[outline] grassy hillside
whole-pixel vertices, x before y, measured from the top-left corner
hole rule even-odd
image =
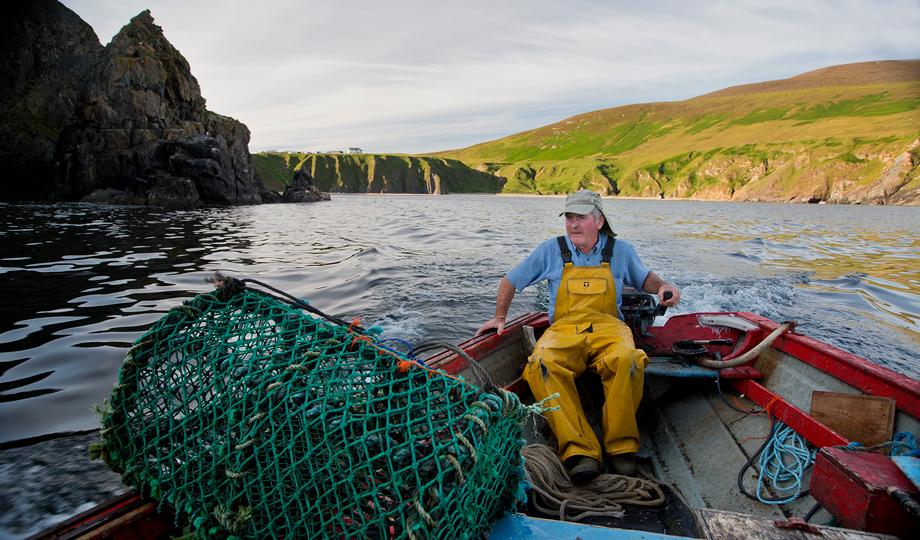
[[[253,161],[258,175],[271,190],[282,191],[290,181],[295,171],[305,168],[313,176],[315,183],[320,190],[328,192],[369,193],[449,193],[476,192],[495,193],[501,191],[504,181],[490,174],[473,169],[458,160],[436,157],[378,154],[329,154],[265,152],[253,155]]]
[[[564,193],[584,186],[611,194],[653,197],[752,200],[911,203],[920,201],[920,61],[890,61],[834,66],[788,79],[734,87],[681,102],[640,104],[589,112],[543,127],[463,149],[436,154],[460,160],[475,168],[506,177],[505,192],[536,193]]]

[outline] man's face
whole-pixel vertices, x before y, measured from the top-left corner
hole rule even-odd
[[[585,215],[570,213],[565,213],[565,223],[567,235],[576,247],[585,252],[591,249],[596,243],[599,235],[599,231],[604,224],[603,217],[596,218],[590,213]]]

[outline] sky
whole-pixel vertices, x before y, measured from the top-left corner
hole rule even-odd
[[[734,85],[784,78],[822,67],[862,61],[920,58],[920,0],[732,0],[692,1],[466,0],[462,1],[400,0],[354,2],[346,0],[63,0],[64,4],[90,24],[104,45],[139,12],[148,9],[167,37],[189,62],[210,110],[243,121],[251,131],[250,150],[322,151],[358,147],[373,153],[423,153],[464,147],[553,123],[575,114],[632,103],[678,101]]]

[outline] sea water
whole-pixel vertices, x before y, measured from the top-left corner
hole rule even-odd
[[[0,443],[17,449],[0,451],[0,494],[14,486],[41,494],[41,470],[24,485],[14,465],[28,455],[30,439],[95,429],[99,420],[90,408],[109,394],[127,347],[164,313],[190,297],[213,289],[204,279],[216,272],[257,279],[308,301],[325,312],[383,328],[386,336],[414,342],[444,340],[456,343],[466,339],[492,314],[500,277],[542,241],[563,233],[562,198],[482,195],[333,195],[331,201],[309,204],[268,205],[167,212],[158,209],[83,205],[0,205]],[[920,378],[920,208],[607,199],[606,204],[619,240],[631,241],[647,266],[682,289],[682,302],[666,316],[697,311],[751,311],[778,321],[797,320],[800,332],[832,344],[914,378]],[[41,497],[47,509],[0,510],[0,530],[14,535],[32,530],[50,515],[67,514],[88,501],[75,499],[56,505]],[[546,287],[538,284],[516,295],[509,314],[546,310]],[[57,452],[69,453],[66,438]]]

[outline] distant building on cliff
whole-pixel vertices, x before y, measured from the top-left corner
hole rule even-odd
[[[362,154],[363,150],[361,148],[357,147],[348,147],[345,151],[344,153],[349,154]]]

